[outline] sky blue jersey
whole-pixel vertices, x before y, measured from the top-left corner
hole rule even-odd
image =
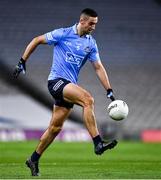
[[[48,79],[48,80],[52,80],[58,78],[63,78],[68,80],[76,84],[78,79],[78,75],[81,68],[85,63],[88,60],[93,62],[96,61],[100,60],[99,54],[96,42],[92,36],[90,35],[85,35],[81,37],[77,34],[76,25],[75,23],[75,25],[67,28],[62,28],[49,32],[45,34],[46,40],[49,45],[54,45],[53,56],[53,61],[50,73]]]

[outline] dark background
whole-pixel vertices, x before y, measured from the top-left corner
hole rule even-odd
[[[95,107],[97,120],[100,130],[103,127],[110,132],[116,129],[118,134],[124,136],[138,136],[142,130],[149,129],[161,129],[161,38],[161,6],[160,1],[150,0],[88,0],[84,1],[80,0],[64,0],[60,1],[50,0],[0,0],[0,51],[1,61],[9,66],[12,70],[19,60],[27,44],[36,36],[43,34],[56,28],[71,26],[79,20],[80,11],[86,7],[93,8],[99,13],[99,22],[93,35],[97,42],[102,61],[108,73],[116,98],[126,101],[129,106],[129,115],[127,119],[121,122],[117,123],[111,120],[107,115],[106,108],[110,101],[106,99],[106,93],[97,79],[90,63],[82,69],[79,80],[79,84],[92,93],[95,99]],[[47,89],[47,79],[52,61],[52,47],[47,45],[43,45],[38,47],[32,55],[27,63],[27,73],[23,80],[28,82],[35,86],[40,90],[51,100],[50,96]],[[5,101],[4,97],[13,96],[20,94],[26,95],[15,87],[4,80],[3,75],[4,73],[1,67],[0,82],[0,97],[1,105]],[[75,106],[74,111],[78,116],[79,120],[81,116],[81,109]]]

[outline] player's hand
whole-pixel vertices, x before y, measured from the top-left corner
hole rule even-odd
[[[113,101],[115,100],[113,93],[113,90],[112,89],[108,89],[107,92],[107,98],[110,98],[112,102]]]
[[[15,69],[13,73],[13,77],[16,78],[18,77],[22,70],[23,74],[27,73],[26,72],[26,68],[25,61],[22,57],[16,66]]]

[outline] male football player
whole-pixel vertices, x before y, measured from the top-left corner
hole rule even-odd
[[[101,138],[99,134],[96,122],[94,110],[94,100],[92,96],[88,91],[81,87],[77,84],[78,76],[80,70],[86,62],[86,61],[90,61],[93,66],[98,77],[101,83],[107,92],[107,98],[110,98],[113,102],[114,98],[113,93],[109,80],[108,76],[104,67],[101,62],[97,45],[95,40],[90,33],[95,30],[98,20],[98,16],[95,10],[89,8],[85,8],[81,13],[80,18],[78,23],[70,27],[64,28],[56,29],[43,35],[36,37],[29,43],[24,52],[18,64],[15,69],[14,73],[14,77],[17,78],[21,71],[26,71],[26,62],[30,55],[35,50],[38,45],[43,44],[53,45],[54,49],[53,56],[53,61],[50,73],[48,79],[48,88],[50,93],[53,97],[55,101],[53,108],[52,117],[49,126],[40,139],[40,141],[36,149],[31,156],[26,162],[26,165],[30,168],[32,176],[39,176],[39,170],[38,166],[40,157],[49,145],[50,145],[61,130],[64,122],[69,115],[71,111],[74,104],[79,105],[83,107],[83,116],[84,122],[88,131],[90,135],[93,140],[94,146],[94,151],[97,155],[101,155],[105,151],[114,148],[117,143],[116,139],[108,142],[104,142]]]

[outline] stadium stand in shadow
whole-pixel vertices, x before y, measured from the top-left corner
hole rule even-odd
[[[90,91],[93,95],[95,99],[97,120],[100,128],[107,126],[105,129],[109,129],[107,133],[114,129],[117,131],[119,137],[127,137],[132,136],[136,137],[145,129],[161,129],[161,98],[160,94],[161,88],[161,53],[160,49],[161,45],[161,13],[160,8],[155,1],[147,0],[130,1],[126,0],[106,1],[95,0],[95,1],[88,0],[84,3],[81,1],[57,1],[45,0],[45,4],[43,0],[35,1],[16,0],[12,1],[1,1],[0,10],[1,14],[0,19],[1,24],[0,33],[0,38],[1,42],[0,47],[2,53],[10,66],[14,67],[17,63],[27,43],[35,36],[52,30],[59,27],[73,25],[78,19],[78,14],[83,8],[88,7],[94,8],[98,11],[100,21],[94,34],[93,34],[97,41],[102,61],[108,71],[113,88],[117,98],[124,100],[129,104],[129,115],[127,119],[121,122],[114,122],[107,116],[106,107],[109,102],[105,97],[105,91],[100,85],[90,64],[82,70],[79,82],[82,86]],[[46,95],[48,93],[46,87],[48,74],[52,59],[52,47],[44,45],[38,48],[27,63],[27,75],[25,79],[34,85]],[[8,89],[6,90],[2,82],[1,84],[0,93],[4,92],[13,95],[18,92]],[[79,107],[75,107],[74,110],[81,118],[81,113]]]

